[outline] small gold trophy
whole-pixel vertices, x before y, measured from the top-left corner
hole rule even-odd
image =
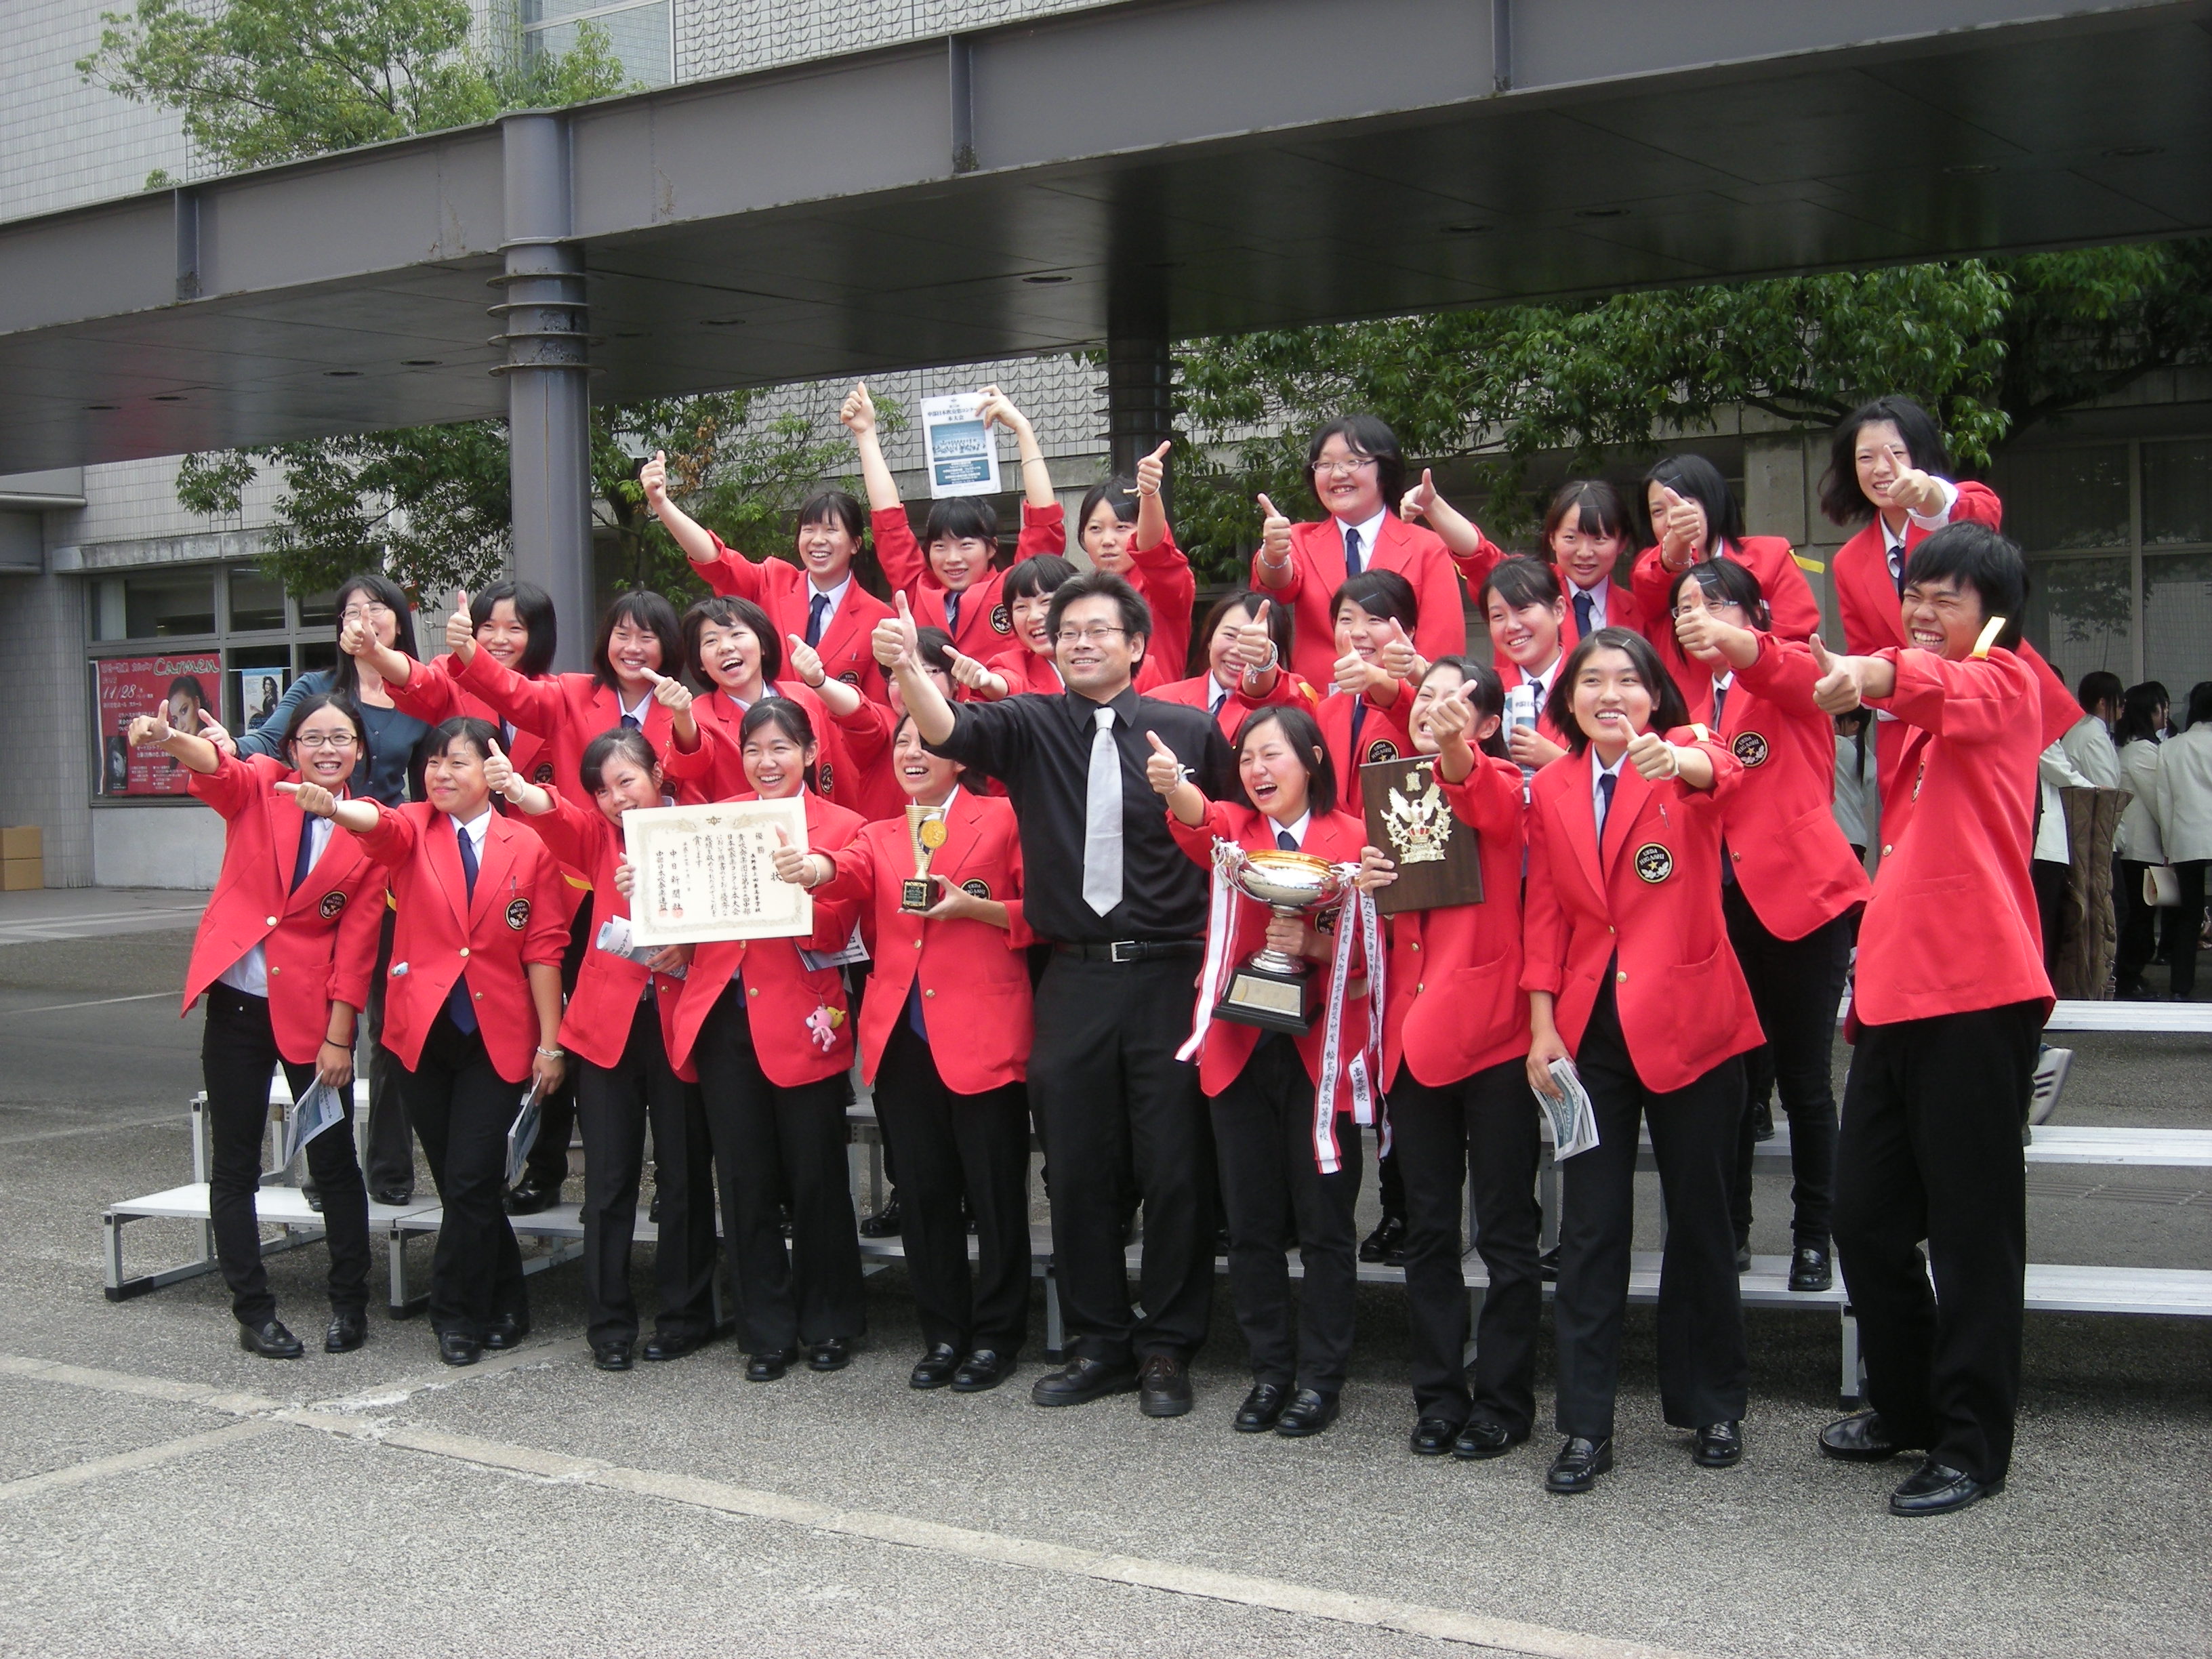
[[[924,914],[931,908],[935,900],[934,884],[929,878],[929,867],[934,852],[945,843],[947,835],[944,805],[930,806],[910,803],[906,809],[915,874],[902,882],[901,908],[908,914]]]

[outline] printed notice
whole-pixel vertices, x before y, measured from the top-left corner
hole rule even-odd
[[[1000,493],[1001,485],[995,437],[977,413],[981,399],[980,391],[923,398],[921,403],[924,447],[932,497],[939,498]]]
[[[777,879],[772,865],[780,829],[793,848],[806,850],[807,836],[803,799],[793,798],[632,810],[623,813],[625,850],[635,879],[629,906],[632,941],[639,945],[808,936],[813,930],[812,900],[805,889]]]

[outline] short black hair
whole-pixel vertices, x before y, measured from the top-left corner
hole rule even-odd
[[[1093,569],[1080,573],[1053,590],[1047,623],[1048,637],[1056,643],[1065,611],[1075,602],[1095,596],[1113,599],[1120,614],[1121,624],[1133,643],[1141,638],[1148,646],[1152,627],[1150,608],[1143,597],[1126,579],[1112,573]]]
[[[1117,520],[1125,524],[1133,524],[1137,519],[1140,505],[1134,480],[1125,475],[1114,475],[1093,485],[1083,497],[1075,521],[1075,537],[1079,545],[1082,532],[1102,502],[1109,504]]]
[[[2203,681],[2191,685],[2187,702],[2187,717],[2184,724],[2185,730],[2212,720],[2212,681]]]
[[[840,524],[858,544],[865,539],[868,527],[867,515],[860,502],[848,491],[836,489],[819,489],[807,497],[799,508],[794,521],[794,530],[813,524],[833,522]]]
[[[1048,595],[1079,573],[1076,566],[1066,558],[1056,555],[1036,555],[1019,561],[1008,570],[1002,583],[1002,596],[1006,601]]]
[[[1240,767],[1238,789],[1245,805],[1258,809],[1243,790],[1241,775],[1243,751],[1249,738],[1269,723],[1276,724],[1304,766],[1308,780],[1308,811],[1318,814],[1335,810],[1338,801],[1338,785],[1334,765],[1327,744],[1312,714],[1297,704],[1268,704],[1251,710],[1240,723],[1231,750]]]
[[[1626,653],[1640,678],[1652,692],[1654,702],[1650,730],[1662,732],[1689,724],[1690,715],[1681,692],[1644,635],[1624,628],[1609,626],[1583,637],[1569,653],[1551,689],[1545,711],[1553,726],[1565,735],[1570,752],[1578,757],[1587,752],[1590,740],[1574,717],[1571,690],[1587,660],[1601,650],[1612,649]]]
[[[1333,625],[1346,600],[1357,605],[1370,616],[1398,622],[1409,635],[1416,628],[1419,614],[1418,598],[1410,582],[1402,574],[1392,570],[1369,569],[1346,579],[1330,598],[1328,613]]]
[[[660,641],[661,659],[658,672],[666,676],[678,671],[684,659],[683,642],[677,614],[671,602],[655,591],[639,589],[619,594],[610,605],[600,620],[592,656],[594,679],[599,685],[612,690],[619,683],[611,661],[611,639],[617,626],[627,621],[652,633]]]
[[[2110,703],[2117,712],[2124,696],[2125,688],[2118,675],[2106,670],[2095,670],[2084,675],[2076,688],[2077,701],[2086,713],[2094,713],[2100,703]]]
[[[1547,560],[1550,556],[1550,540],[1554,532],[1571,517],[1578,532],[1585,535],[1628,538],[1633,532],[1634,522],[1616,486],[1603,479],[1571,479],[1555,492],[1541,520],[1540,540]]]
[[[1421,681],[1423,687],[1438,671],[1448,670],[1456,672],[1469,692],[1468,700],[1478,720],[1492,717],[1503,719],[1504,702],[1503,682],[1494,667],[1468,656],[1451,653],[1431,661]],[[1510,759],[1505,732],[1502,726],[1474,745],[1482,752],[1500,759]]]
[[[752,601],[736,597],[717,595],[697,601],[687,609],[682,621],[682,665],[699,687],[708,690],[715,684],[704,666],[701,651],[701,639],[707,624],[743,628],[753,633],[760,643],[760,670],[763,685],[772,690],[783,673],[784,661],[783,641],[763,609]]]
[[[548,672],[557,649],[557,619],[553,602],[548,592],[532,582],[502,580],[472,596],[469,611],[472,629],[480,629],[489,622],[494,608],[501,601],[511,603],[516,617],[526,631],[527,642],[513,671],[523,678],[535,678]]]
[[[1870,423],[1893,422],[1916,470],[1948,474],[1951,465],[1939,426],[1927,410],[1910,398],[1889,394],[1872,400],[1857,408],[1834,429],[1828,466],[1818,486],[1823,515],[1841,526],[1873,516],[1876,507],[1859,484],[1856,470],[1856,452],[1862,428]]]
[[[2018,545],[1998,532],[1971,520],[1946,525],[1917,544],[1908,556],[1904,574],[1905,586],[1950,579],[1978,592],[1984,618],[2003,617],[2006,624],[1993,643],[2009,651],[2019,644],[2029,586],[2027,564]]]
[[[1310,490],[1322,448],[1331,437],[1340,437],[1355,457],[1373,459],[1376,464],[1377,482],[1385,512],[1395,514],[1404,491],[1407,466],[1396,437],[1391,428],[1376,415],[1357,413],[1340,416],[1321,427],[1310,441],[1305,465],[1305,477]]]
[[[455,741],[465,741],[474,749],[480,760],[488,759],[500,732],[490,721],[471,716],[456,716],[434,726],[423,740],[417,759],[423,762],[447,755]]]
[[[1717,465],[1704,457],[1689,452],[1661,458],[1646,473],[1642,508],[1651,542],[1657,542],[1656,529],[1650,524],[1649,505],[1650,485],[1658,483],[1698,501],[1705,510],[1708,538],[1717,537],[1729,543],[1741,543],[1745,532],[1741,507]]]
[[[282,741],[288,749],[292,744],[307,719],[326,708],[335,708],[350,722],[356,736],[357,755],[362,764],[366,764],[368,758],[368,739],[363,718],[353,702],[333,691],[308,695],[294,707]]]
[[[1486,614],[1489,599],[1494,594],[1504,599],[1509,609],[1516,611],[1534,605],[1553,606],[1563,602],[1563,590],[1556,566],[1544,561],[1524,556],[1512,556],[1498,561],[1487,575],[1478,594],[1478,607]]]
[[[925,667],[951,675],[955,647],[948,632],[934,626],[924,625],[916,629],[916,642],[918,653]]]
[[[979,539],[991,544],[995,552],[999,532],[998,514],[993,502],[985,496],[960,496],[932,501],[920,539],[924,550],[941,540]]]
[[[1259,588],[1232,591],[1216,602],[1207,613],[1198,642],[1201,654],[1209,647],[1212,638],[1231,613],[1240,614],[1249,621],[1265,621],[1279,663],[1286,665],[1291,651],[1293,617],[1291,607]]]
[[[617,726],[599,733],[590,740],[582,752],[579,767],[579,781],[586,794],[595,794],[603,783],[605,765],[618,755],[624,756],[650,774],[659,767],[659,758],[650,742],[635,727]]]

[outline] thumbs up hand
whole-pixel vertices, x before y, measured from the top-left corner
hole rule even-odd
[[[877,410],[864,381],[858,381],[841,405],[839,421],[857,438],[874,434],[877,428]]]
[[[1164,441],[1150,454],[1139,459],[1136,465],[1136,485],[1138,494],[1142,496],[1158,495],[1164,483],[1165,459],[1172,447],[1171,442]]]
[[[514,789],[518,781],[509,757],[505,755],[497,741],[494,739],[490,743],[483,764],[484,777],[488,787],[494,793],[512,800]]]
[[[1432,469],[1424,469],[1419,483],[1407,491],[1401,500],[1399,516],[1407,520],[1425,518],[1429,509],[1439,498],[1433,479]]]
[[[788,671],[810,688],[818,690],[827,679],[826,668],[817,651],[798,635],[787,635],[786,665]]]
[[[1396,618],[1389,618],[1382,624],[1383,630],[1376,656],[1376,663],[1391,678],[1417,683],[1425,666],[1413,641],[1407,635],[1401,623]]]
[[[647,511],[658,518],[668,500],[666,458],[664,451],[657,450],[640,470],[638,481],[643,493]]]
[[[1909,453],[1899,445],[1890,448],[1891,475],[1886,485],[1877,481],[1876,489],[1885,496],[1890,505],[1929,517],[1942,509],[1945,495],[1940,483],[1929,473],[1913,468]]]
[[[1680,570],[1703,556],[1707,540],[1705,509],[1699,502],[1663,484],[1659,486],[1664,508],[1664,521],[1654,524],[1660,534],[1662,561],[1671,568]]]
[[[1862,707],[1861,684],[1856,668],[1858,659],[1834,656],[1829,652],[1821,636],[1816,633],[1808,641],[1819,678],[1812,691],[1814,704],[1823,714],[1834,716]]]
[[[1706,606],[1705,590],[1698,580],[1685,580],[1678,592],[1674,620],[1678,642],[1686,655],[1702,661],[1710,661],[1719,654],[1718,630],[1723,626]]]
[[[1626,757],[1643,778],[1649,781],[1664,781],[1679,776],[1681,771],[1680,750],[1655,732],[1645,731],[1631,739],[1626,750]]]
[[[1288,564],[1291,549],[1291,521],[1279,512],[1266,494],[1261,493],[1255,499],[1264,516],[1259,557],[1262,562],[1279,567]]]
[[[679,714],[690,708],[694,699],[692,692],[682,681],[672,677],[664,676],[649,668],[642,671],[652,684],[654,700],[674,714]]]
[[[775,873],[780,880],[805,888],[814,885],[811,864],[812,855],[793,848],[787,832],[779,825],[775,830],[778,844],[772,855]]]
[[[918,633],[906,592],[902,588],[894,595],[896,615],[880,619],[872,635],[871,646],[877,662],[886,670],[894,670],[909,662],[920,665]]]
[[[476,645],[470,597],[465,589],[458,589],[455,595],[454,606],[445,624],[445,638],[447,648],[464,665],[473,657]]]
[[[1164,797],[1172,794],[1189,776],[1189,769],[1182,765],[1173,750],[1154,732],[1147,731],[1146,737],[1152,751],[1146,763],[1146,780],[1155,792]]]

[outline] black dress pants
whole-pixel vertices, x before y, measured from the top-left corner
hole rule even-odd
[[[2205,917],[2207,860],[2177,860],[2172,864],[2179,892],[2179,904],[2170,913],[2169,934],[2171,951],[2170,990],[2174,1001],[2193,1000],[2197,957]]]
[[[1778,939],[1761,923],[1738,884],[1723,886],[1723,909],[1729,933],[1766,1038],[1763,1063],[1746,1055],[1747,1070],[1770,1070],[1791,1130],[1793,1234],[1797,1244],[1826,1246],[1831,1233],[1837,1117],[1831,1066],[1838,1008],[1849,963],[1851,915],[1838,915],[1796,941]],[[1752,1220],[1753,1121],[1747,1110],[1739,1137],[1731,1202],[1735,1240],[1747,1241]],[[1746,1091],[1751,1102],[1762,1097],[1755,1080]]]
[[[2160,908],[2143,901],[2143,883],[2149,866],[2142,861],[2117,859],[2114,892],[2118,939],[2114,967],[2116,988],[2123,995],[2144,985],[2143,973],[2155,954]]]
[[[2020,1137],[2044,1024],[2040,1001],[1861,1029],[1847,1082],[1838,1152],[1835,1238],[1846,1288],[1859,1325],[1869,1397],[1894,1439],[1985,1481],[2003,1479],[2009,1463],[2021,1376],[2025,1257],[2024,1157]]]
[[[577,1121],[577,1103],[581,1078],[581,1066],[573,1065],[567,1069],[560,1088],[540,1101],[540,1128],[525,1163],[521,1182],[544,1188],[557,1196],[569,1175],[568,1152]],[[592,923],[596,907],[586,902],[580,906],[572,922],[571,936],[561,963],[564,1000],[574,994],[584,955],[597,931]]]
[[[1209,1103],[1229,1234],[1228,1279],[1239,1325],[1246,1339],[1255,1382],[1339,1393],[1346,1377],[1354,1333],[1358,1242],[1355,1218],[1363,1159],[1363,1139],[1348,1114],[1338,1115],[1335,1124],[1340,1168],[1324,1175],[1315,1154],[1315,1087],[1291,1040],[1272,1032],[1263,1036],[1237,1077]],[[1304,1270],[1294,1324],[1286,1254],[1295,1240]]]
[[[1116,964],[1054,952],[1036,993],[1029,1093],[1048,1160],[1054,1267],[1065,1323],[1066,1354],[1118,1365],[1155,1353],[1188,1358],[1204,1341],[1211,1314],[1217,1205],[1212,1138],[1195,1066],[1173,1057],[1190,1030],[1198,957],[1179,955]],[[1145,1212],[1139,1321],[1131,1305],[1125,1255],[1127,1220],[1139,1201]]]
[[[1559,1373],[1556,1428],[1564,1435],[1599,1439],[1613,1434],[1621,1330],[1632,1264],[1634,1180],[1640,1118],[1650,1124],[1668,1222],[1657,1311],[1658,1366],[1663,1418],[1673,1427],[1691,1428],[1743,1418],[1747,1393],[1748,1364],[1729,1205],[1744,1096],[1741,1060],[1727,1060],[1680,1090],[1661,1093],[1647,1089],[1637,1076],[1620,1031],[1610,968],[1577,1056],[1577,1071],[1592,1102],[1601,1144],[1561,1163],[1560,1264],[1554,1310]]]
[[[1522,1060],[1516,1058],[1437,1089],[1422,1084],[1404,1068],[1389,1092],[1390,1127],[1407,1203],[1406,1280],[1412,1343],[1412,1379],[1418,1417],[1463,1424],[1472,1417],[1495,1422],[1517,1436],[1533,1428],[1534,1349],[1540,1310],[1540,1217],[1534,1191],[1541,1152],[1540,1121]],[[1477,1351],[1471,1391],[1464,1356],[1469,1326],[1468,1301],[1462,1268],[1461,1193],[1472,1177],[1479,1250],[1490,1279],[1476,1328]]]
[[[895,1150],[902,1179],[899,1187],[901,1233],[924,1342],[966,1352],[990,1349],[1009,1361],[1023,1349],[1027,1334],[1030,1246],[1028,1204],[1029,1113],[1025,1087],[1018,1081],[972,1095],[956,1094],[943,1083],[929,1047],[902,1018],[891,1031],[878,1068],[874,1098],[887,1146]],[[975,1222],[979,1251],[971,1285],[963,1198]]]
[[[415,1147],[404,1089],[405,1069],[382,1042],[386,994],[397,915],[386,903],[380,924],[377,956],[364,1014],[367,1030],[368,1074],[370,1085],[365,1150],[368,1186],[374,1191],[412,1194],[416,1176]]]
[[[720,1185],[724,1233],[740,1307],[741,1332],[748,1353],[766,1353],[861,1336],[866,1327],[861,1267],[846,1150],[845,1079],[839,1075],[787,1089],[773,1085],[762,1069],[753,1043],[741,982],[734,979],[724,989],[702,1028],[694,1054]],[[793,1232],[787,1246],[779,1211],[788,1201]]]
[[[677,1078],[667,1060],[656,1002],[649,996],[637,1004],[624,1051],[611,1068],[580,1061],[575,1098],[585,1154],[584,1259],[589,1341],[635,1340],[641,1323],[629,1279],[647,1125],[652,1126],[660,1209],[654,1268],[659,1299],[656,1329],[661,1337],[697,1340],[712,1334],[715,1245],[710,1142],[698,1089]]]
[[[507,1137],[526,1086],[502,1079],[491,1063],[479,1033],[463,1034],[442,1009],[426,1039],[415,1070],[403,1073],[405,1106],[429,1166],[443,1210],[434,1255],[429,1309],[434,1330],[482,1340],[489,1322],[507,1314],[526,1322],[527,1301],[518,1245],[503,1205]]]
[[[272,1074],[281,1062],[295,1098],[313,1083],[314,1066],[281,1061],[266,1000],[218,982],[208,990],[202,1057],[210,1135],[210,1213],[219,1265],[232,1294],[234,1315],[243,1323],[258,1326],[276,1316],[263,1262],[255,1204]],[[307,1143],[307,1160],[320,1194],[329,1261],[328,1294],[333,1310],[364,1310],[370,1256],[365,1184],[355,1153],[349,1087],[343,1118]]]

